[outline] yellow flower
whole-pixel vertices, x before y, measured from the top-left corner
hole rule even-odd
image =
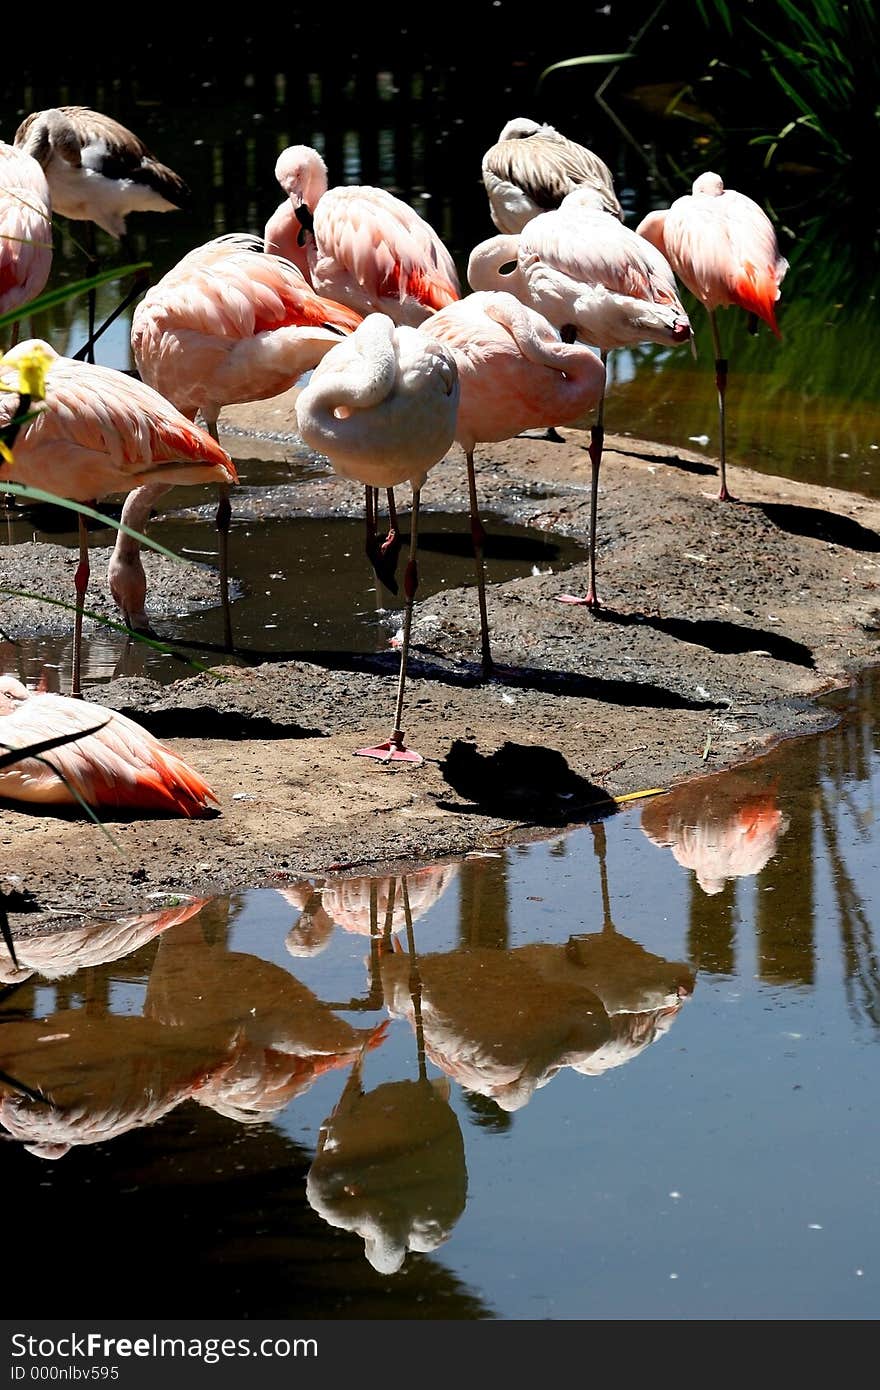
[[[19,375],[18,386],[19,392],[38,400],[45,399],[46,375],[53,358],[38,343],[26,354],[19,357],[17,363]]]

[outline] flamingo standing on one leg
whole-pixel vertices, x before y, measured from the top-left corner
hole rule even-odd
[[[50,806],[75,805],[78,796],[90,807],[169,812],[191,817],[205,814],[217,799],[205,781],[181,758],[134,721],[104,706],[55,694],[34,693],[12,676],[0,676],[0,747],[10,750],[41,744],[47,740],[75,736],[71,741],[0,769],[0,798]]]
[[[51,200],[48,184],[40,165],[30,155],[0,141],[0,314],[8,313],[27,304],[41,293],[49,277],[52,255]],[[11,335],[11,345],[17,340],[19,324],[15,323]]]
[[[90,274],[97,266],[94,228],[95,224],[116,240],[125,237],[127,214],[136,211],[176,211],[189,197],[189,190],[180,175],[158,161],[135,134],[109,116],[83,106],[71,105],[30,113],[15,132],[14,144],[37,160],[44,171],[51,194],[53,211],[72,220],[87,221],[87,250]],[[89,292],[89,323],[88,360],[94,361],[95,319],[95,290]],[[107,322],[105,328],[144,287],[141,278]]]
[[[338,473],[370,487],[392,488],[405,480],[413,487],[410,551],[404,582],[406,605],[394,729],[389,739],[381,746],[357,750],[362,755],[421,764],[422,756],[404,746],[402,715],[414,596],[418,585],[416,553],[420,490],[430,467],[444,457],[454,438],[459,400],[458,370],[451,349],[410,327],[396,326],[387,315],[370,313],[352,336],[335,347],[323,358],[296,402],[298,428],[306,444],[327,456]]]
[[[692,340],[691,324],[677,294],[673,273],[667,261],[652,245],[603,211],[600,194],[586,187],[568,194],[558,210],[541,215],[528,222],[519,236],[498,236],[479,244],[470,255],[467,278],[474,290],[505,289],[544,315],[563,335],[600,348],[603,364],[610,349],[650,341],[674,346]],[[589,588],[585,599],[562,595],[562,601],[597,608],[596,577],[596,528],[598,484],[604,437],[604,392],[591,433],[590,454],[592,469]],[[516,265],[507,273],[502,268],[512,260]]]
[[[701,301],[709,315],[713,341],[719,412],[721,500],[731,499],[726,482],[725,403],[729,363],[722,355],[716,308],[734,305],[742,308],[754,319],[764,320],[779,339],[775,307],[789,262],[780,254],[773,224],[756,202],[735,190],[726,190],[719,175],[706,171],[693,183],[692,194],[677,199],[668,209],[648,213],[636,231],[662,252],[683,284]]]
[[[47,363],[45,399],[32,417],[21,426],[15,439],[11,462],[0,463],[0,479],[32,485],[73,501],[88,502],[145,485],[231,483],[238,480],[231,458],[208,433],[196,426],[149,385],[116,370],[59,356],[49,345],[36,340],[20,343],[2,359],[0,378],[12,391],[0,395],[0,430],[19,414],[18,366],[37,352]],[[76,603],[72,695],[81,694],[80,657],[83,606],[89,576],[88,537],[85,521],[79,514],[80,561],[75,576]]]
[[[585,147],[569,139],[547,124],[541,125],[527,118],[516,117],[504,126],[497,141],[482,157],[482,174],[493,223],[501,233],[516,234],[537,215],[559,207],[564,197],[578,187],[593,187],[601,196],[604,210],[622,220],[622,209],[615,193],[612,172],[601,158]]]
[[[217,440],[217,420],[224,405],[266,399],[290,387],[346,334],[352,332],[362,320],[359,314],[314,292],[293,264],[262,252],[260,238],[231,233],[193,250],[148,291],[132,316],[132,350],[142,378],[192,420],[200,410],[209,433]],[[108,577],[111,590],[130,627],[148,629],[145,610],[146,581],[136,540],[120,532],[111,558]],[[228,587],[228,535],[230,516],[228,486],[223,482],[217,517],[225,647],[233,649]],[[165,489],[160,483],[134,492],[126,501],[122,519],[135,530],[143,530],[153,504]]]
[[[420,331],[452,348],[458,368],[461,393],[455,438],[465,451],[469,486],[471,526],[476,562],[481,630],[482,673],[487,677],[493,667],[489,637],[483,559],[485,533],[479,516],[473,455],[476,443],[509,439],[524,430],[551,422],[585,425],[605,391],[605,368],[593,350],[577,342],[566,343],[545,318],[506,292],[477,292],[444,309],[421,325]]]
[[[361,185],[328,187],[327,166],[318,152],[311,147],[298,144],[283,151],[276,163],[276,176],[287,197],[265,226],[265,248],[292,259],[307,275],[316,290],[364,314],[376,311],[387,314],[397,325],[415,326],[446,305],[460,299],[460,285],[452,257],[435,230],[405,202],[379,187]],[[388,491],[390,527],[386,541],[377,545],[377,500],[375,491],[366,493],[367,553],[376,572],[394,592],[393,574],[399,543],[393,493]]]

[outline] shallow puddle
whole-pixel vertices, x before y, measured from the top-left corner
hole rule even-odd
[[[380,879],[310,880],[204,902],[154,903],[146,915],[18,942],[19,970],[4,951],[0,1058],[8,1237],[16,1253],[16,1296],[31,1307],[57,1258],[59,1228],[77,1251],[78,1279],[65,1296],[73,1317],[97,1303],[110,1316],[137,1304],[170,1315],[346,1317],[568,1319],[873,1319],[878,1302],[875,1096],[880,1078],[880,966],[873,924],[878,914],[874,687],[835,697],[845,716],[835,733],[790,744],[744,769],[684,787],[563,835]]]
[[[403,599],[378,582],[364,553],[364,519],[296,515],[296,482],[329,476],[326,464],[284,464],[244,459],[240,463],[242,486],[236,496],[230,534],[230,562],[235,597],[232,609],[237,658],[250,663],[283,658],[308,659],[313,652],[370,653],[385,650],[402,622]],[[188,655],[210,665],[224,655],[218,584],[216,606],[181,606],[175,615],[154,617],[155,636],[180,648],[178,655],[157,650],[107,628],[83,636],[83,680],[92,685],[125,675],[146,675],[164,684],[191,673],[181,661]],[[486,559],[492,584],[540,572],[560,572],[585,558],[585,550],[572,540],[509,522],[486,512]],[[422,510],[419,534],[419,600],[446,588],[476,586],[468,515]],[[216,570],[215,494],[208,488],[177,489],[150,525],[150,535],[178,555]],[[0,643],[2,669],[31,684],[45,674],[49,689],[69,690],[71,636],[43,637]],[[0,528],[0,542],[47,541],[77,549],[77,531],[68,529],[70,512],[42,509],[27,517],[15,511]],[[409,499],[400,504],[400,529],[406,535],[396,571],[400,585],[406,560]],[[116,535],[110,528],[89,530],[92,546],[112,546]],[[94,585],[106,588],[106,576],[94,568]],[[379,526],[383,535],[387,521],[383,512]]]

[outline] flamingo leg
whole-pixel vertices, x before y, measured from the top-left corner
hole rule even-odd
[[[604,416],[605,394],[604,389],[597,410],[596,424],[591,428],[591,441],[589,447],[589,454],[591,462],[590,534],[589,545],[589,583],[587,595],[583,598],[571,595],[559,595],[559,601],[569,604],[586,606],[592,611],[597,611],[600,607],[596,589],[596,558],[598,491],[600,469],[604,444]],[[607,350],[600,353],[603,366],[607,364]]]
[[[720,469],[721,481],[719,500],[735,500],[728,490],[726,482],[726,413],[725,402],[728,374],[728,360],[722,356],[719,327],[717,321],[717,310],[709,311],[715,357],[715,375],[718,398],[720,443]]]
[[[73,356],[73,360],[94,361],[94,345],[119,316],[125,311],[134,300],[140,296],[149,285],[149,275],[145,270],[136,274],[134,282],[130,290],[97,330],[94,329],[93,314],[90,316],[89,337],[87,341]]]
[[[387,488],[386,492],[389,520],[389,528],[385,539],[380,548],[380,553],[390,564],[392,574],[396,565],[396,561],[401,547],[401,543],[394,492],[392,488]]]
[[[374,757],[384,761],[402,761],[420,765],[424,760],[422,755],[405,747],[402,720],[407,664],[410,641],[414,598],[418,587],[417,543],[420,490],[414,488],[411,519],[410,552],[404,578],[404,590],[406,601],[394,727],[391,737],[382,744],[375,747],[356,750],[356,755]]]
[[[228,484],[219,484],[218,489],[219,497],[215,523],[218,534],[218,554],[220,585],[220,593],[223,616],[224,650],[228,652],[234,651],[229,594],[229,534],[231,515],[230,488]],[[206,429],[215,442],[219,442],[216,417],[206,421]]]
[[[71,685],[71,696],[81,698],[81,652],[84,603],[90,574],[89,543],[86,521],[82,514],[78,514],[79,550],[79,563],[75,572],[74,581],[76,597],[76,604],[72,674]]]
[[[476,571],[481,632],[481,650],[482,674],[484,679],[490,677],[494,670],[489,635],[485,579],[484,550],[486,534],[479,515],[478,502],[473,455],[473,449],[466,453],[470,508],[471,531]]]
[[[365,506],[366,532],[365,551],[378,580],[392,593],[398,593],[398,586],[395,574],[396,563],[400,548],[400,541],[393,490],[387,489],[389,512],[389,529],[385,540],[380,544],[377,539],[378,519],[378,489],[367,485],[365,489]]]

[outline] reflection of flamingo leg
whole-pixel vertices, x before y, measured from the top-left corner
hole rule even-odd
[[[424,1032],[421,1003],[422,989],[417,958],[412,915],[406,877],[402,876],[401,881],[410,965],[409,985],[413,1007],[414,1025],[417,1044],[417,1052],[419,1079],[424,1081],[427,1077]]]

